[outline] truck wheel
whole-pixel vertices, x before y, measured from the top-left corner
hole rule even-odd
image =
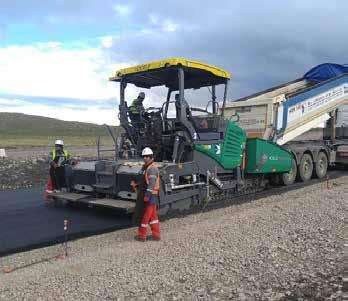
[[[311,179],[313,171],[313,162],[312,157],[308,154],[304,154],[301,159],[299,169],[299,176],[302,181],[305,182]]]
[[[291,185],[295,182],[297,173],[297,164],[295,160],[293,158],[292,160],[292,166],[290,171],[281,175],[281,180],[283,184],[284,185],[286,186]]]
[[[321,152],[318,154],[317,161],[315,164],[315,174],[317,178],[321,179],[325,177],[327,173],[328,164],[328,160],[327,157],[324,152]]]

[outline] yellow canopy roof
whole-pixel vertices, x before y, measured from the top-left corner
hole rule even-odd
[[[230,73],[217,67],[196,61],[189,60],[181,58],[171,58],[130,67],[121,69],[115,72],[115,76],[109,78],[110,81],[121,81],[122,78],[127,82],[135,84],[137,86],[147,88],[164,85],[173,89],[177,89],[178,82],[177,77],[176,67],[180,65],[182,66],[185,72],[185,88],[197,88],[203,86],[215,85],[223,83],[230,79]]]

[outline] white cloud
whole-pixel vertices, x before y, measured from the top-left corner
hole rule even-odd
[[[54,118],[69,121],[77,121],[94,123],[101,124],[117,125],[119,124],[117,116],[118,116],[118,110],[115,106],[115,109],[103,109],[96,105],[96,106],[81,107],[83,110],[77,110],[76,106],[70,105],[57,107],[43,104],[38,104],[32,103],[28,101],[17,99],[12,99],[0,98],[0,112],[11,112],[22,113],[32,115],[36,115]]]
[[[17,96],[12,99],[6,96],[0,97],[0,112],[16,112],[62,119],[98,123],[118,124],[118,108],[110,109],[102,109],[103,101],[115,99],[115,103],[119,96],[118,84],[108,81],[109,77],[113,75],[118,69],[137,64],[139,62],[113,62],[103,50],[106,46],[118,42],[115,37],[106,36],[98,39],[100,46],[91,48],[78,46],[73,47],[59,42],[51,42],[20,46],[16,45],[0,48],[0,72],[1,94],[6,95],[23,95],[23,99]],[[141,90],[146,93],[145,106],[161,106],[165,98],[165,92],[159,88],[149,90],[136,88],[132,85],[127,85],[126,98],[129,105]],[[65,98],[64,105],[55,106],[50,103],[42,104],[44,97],[53,98]],[[29,100],[39,96],[41,103]],[[80,105],[82,110],[77,109]],[[70,101],[67,105],[66,99]],[[86,102],[82,103],[84,98]]]
[[[159,29],[165,32],[174,32],[178,29],[179,25],[171,20],[172,19],[166,19],[160,18],[157,14],[151,13],[148,16],[149,19],[151,24],[156,27],[157,27],[161,28]],[[145,30],[146,32],[146,29],[143,29],[143,31]]]
[[[177,24],[170,20],[164,20],[162,26],[162,30],[168,32],[175,32],[177,29],[178,28],[178,24]]]
[[[104,48],[111,48],[113,44],[113,37],[111,36],[104,36],[106,37],[102,37],[102,44]]]
[[[72,47],[71,49],[59,42],[48,42],[21,46],[16,45],[0,48],[0,73],[1,93],[5,94],[22,95],[34,97],[42,97],[67,98],[71,100],[70,104],[57,107],[50,104],[39,104],[26,99],[11,99],[4,97],[0,98],[0,111],[7,112],[17,112],[56,118],[64,120],[72,120],[99,123],[118,124],[117,112],[118,108],[110,109],[102,109],[103,101],[113,99],[118,99],[118,85],[113,82],[109,82],[108,78],[114,74],[117,69],[129,66],[129,63],[116,63],[111,61],[103,51],[103,47]],[[105,37],[100,46],[110,43],[109,37]],[[130,95],[136,95],[134,89],[130,88]],[[80,105],[82,110],[76,110]],[[86,99],[85,105],[81,100]]]
[[[131,14],[132,13],[132,9],[131,7],[126,5],[122,5],[118,4],[119,5],[114,5],[113,8],[116,13],[121,16],[127,16]]]
[[[16,99],[14,99],[0,98],[0,103],[1,109],[0,111],[5,108],[9,108],[13,107],[22,106],[28,103],[22,100]]]
[[[33,96],[48,96],[74,98],[91,99],[98,100],[111,98],[116,96],[116,86],[108,81],[108,77],[112,75],[116,69],[126,66],[123,64],[111,63],[100,47],[90,48],[63,48],[61,43],[55,42],[47,42],[34,45],[24,46],[11,46],[0,48],[0,74],[1,92],[6,93]]]
[[[151,23],[155,25],[157,25],[159,23],[159,19],[158,15],[154,14],[149,14],[149,18]]]
[[[80,99],[78,103],[72,103],[56,106],[49,104],[34,103],[30,101],[17,98],[12,98],[0,97],[0,112],[12,112],[43,116],[69,121],[77,121],[94,123],[99,124],[119,125],[118,112],[118,107],[111,108],[102,108],[103,103],[97,102],[92,105],[85,105]],[[129,105],[133,99],[135,99],[140,91],[143,91],[147,94],[144,102],[144,107],[161,107],[165,99],[165,91],[161,88],[154,88],[150,90],[136,88],[132,85],[128,85],[126,91],[126,99]]]
[[[44,43],[40,42],[34,45],[36,46],[40,49],[44,50],[47,49],[56,49],[62,46],[62,43],[61,42],[52,41]]]

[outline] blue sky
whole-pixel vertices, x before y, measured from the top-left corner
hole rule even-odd
[[[53,0],[49,1],[29,0],[2,0],[0,12],[0,111],[16,112],[60,118],[66,120],[76,120],[102,123],[117,124],[117,85],[107,80],[118,68],[168,57],[185,57],[203,61],[220,66],[232,72],[230,99],[234,99],[302,76],[309,68],[325,62],[347,63],[348,43],[346,39],[348,20],[345,14],[348,10],[348,0],[306,0],[269,0],[261,2],[254,0],[218,1],[171,1]],[[163,96],[161,89],[147,92],[146,106],[160,103]],[[130,87],[128,98],[132,99],[138,91]]]

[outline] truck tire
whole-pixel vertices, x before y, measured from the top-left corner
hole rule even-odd
[[[292,166],[291,170],[287,173],[283,173],[280,178],[283,185],[287,186],[291,185],[295,182],[297,174],[297,164],[295,160],[293,158],[292,160]]]
[[[327,172],[328,164],[328,160],[326,154],[323,152],[319,152],[316,163],[315,164],[315,176],[320,179],[324,178],[326,176]]]
[[[313,171],[313,162],[312,157],[308,154],[304,154],[301,159],[299,169],[299,179],[300,177],[301,181],[306,182],[311,179]]]

